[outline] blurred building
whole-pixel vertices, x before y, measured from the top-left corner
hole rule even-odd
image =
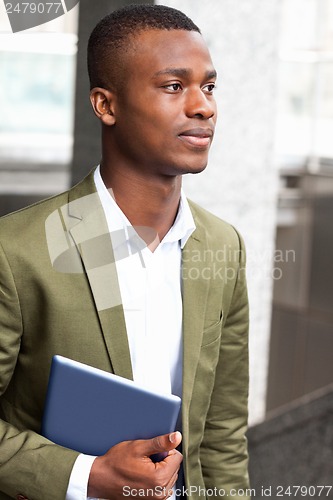
[[[272,410],[325,386],[333,381],[333,367],[331,360],[333,349],[333,264],[331,259],[333,242],[333,139],[333,2],[325,0],[284,0],[282,9],[279,50],[280,65],[279,76],[279,93],[276,136],[276,155],[280,176],[276,245],[280,253],[276,255],[276,265],[281,271],[274,284],[271,342],[267,396],[267,410]]]
[[[70,181],[70,166],[72,159],[74,111],[75,79],[77,46],[78,7],[49,23],[24,31],[13,34],[5,10],[5,5],[1,1],[0,6],[0,186],[0,213],[6,213],[54,193],[66,189]]]

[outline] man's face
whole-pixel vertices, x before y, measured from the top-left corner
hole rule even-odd
[[[132,168],[154,175],[175,175],[200,172],[206,167],[216,121],[216,105],[213,93],[216,76],[209,52],[201,35],[194,31],[172,30],[150,30],[141,33],[135,37],[134,46],[124,57],[123,63],[126,69],[124,86],[117,91],[115,103],[115,123],[112,127],[113,147],[117,149],[119,158]]]

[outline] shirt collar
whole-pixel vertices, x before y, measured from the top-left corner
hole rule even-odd
[[[167,242],[180,241],[181,248],[183,248],[191,235],[196,228],[192,213],[189,206],[188,201],[182,189],[181,191],[180,202],[176,218],[174,223],[164,238],[162,242]]]
[[[94,176],[94,182],[107,218],[108,225],[110,231],[114,231],[132,225],[117,204],[115,199],[112,195],[112,190],[107,189],[102,179],[100,172],[100,166],[98,166],[95,171]],[[189,206],[188,201],[182,189],[181,191],[180,202],[175,222],[163,239],[161,243],[180,241],[179,242],[182,249],[196,228],[192,213]]]

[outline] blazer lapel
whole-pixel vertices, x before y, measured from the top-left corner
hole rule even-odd
[[[206,246],[206,237],[204,229],[197,222],[197,228],[189,239],[183,250],[182,257],[183,321],[183,395],[182,414],[184,442],[188,443],[188,420],[190,403],[192,395],[195,375],[199,358],[202,341],[203,326],[209,285],[209,280],[204,279],[202,271],[204,263],[201,257]]]
[[[125,321],[111,239],[103,209],[94,185],[92,173],[77,187],[70,191],[69,202],[68,206],[62,207],[63,224],[66,228],[76,247],[82,260],[84,271],[88,279],[98,314],[103,335],[114,373],[126,378],[133,379],[132,369]]]

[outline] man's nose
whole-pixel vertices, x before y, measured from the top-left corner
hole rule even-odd
[[[211,94],[207,94],[201,89],[194,89],[190,91],[186,97],[186,112],[187,116],[193,118],[197,117],[201,119],[209,119],[214,117],[216,113],[216,103],[214,98]]]

